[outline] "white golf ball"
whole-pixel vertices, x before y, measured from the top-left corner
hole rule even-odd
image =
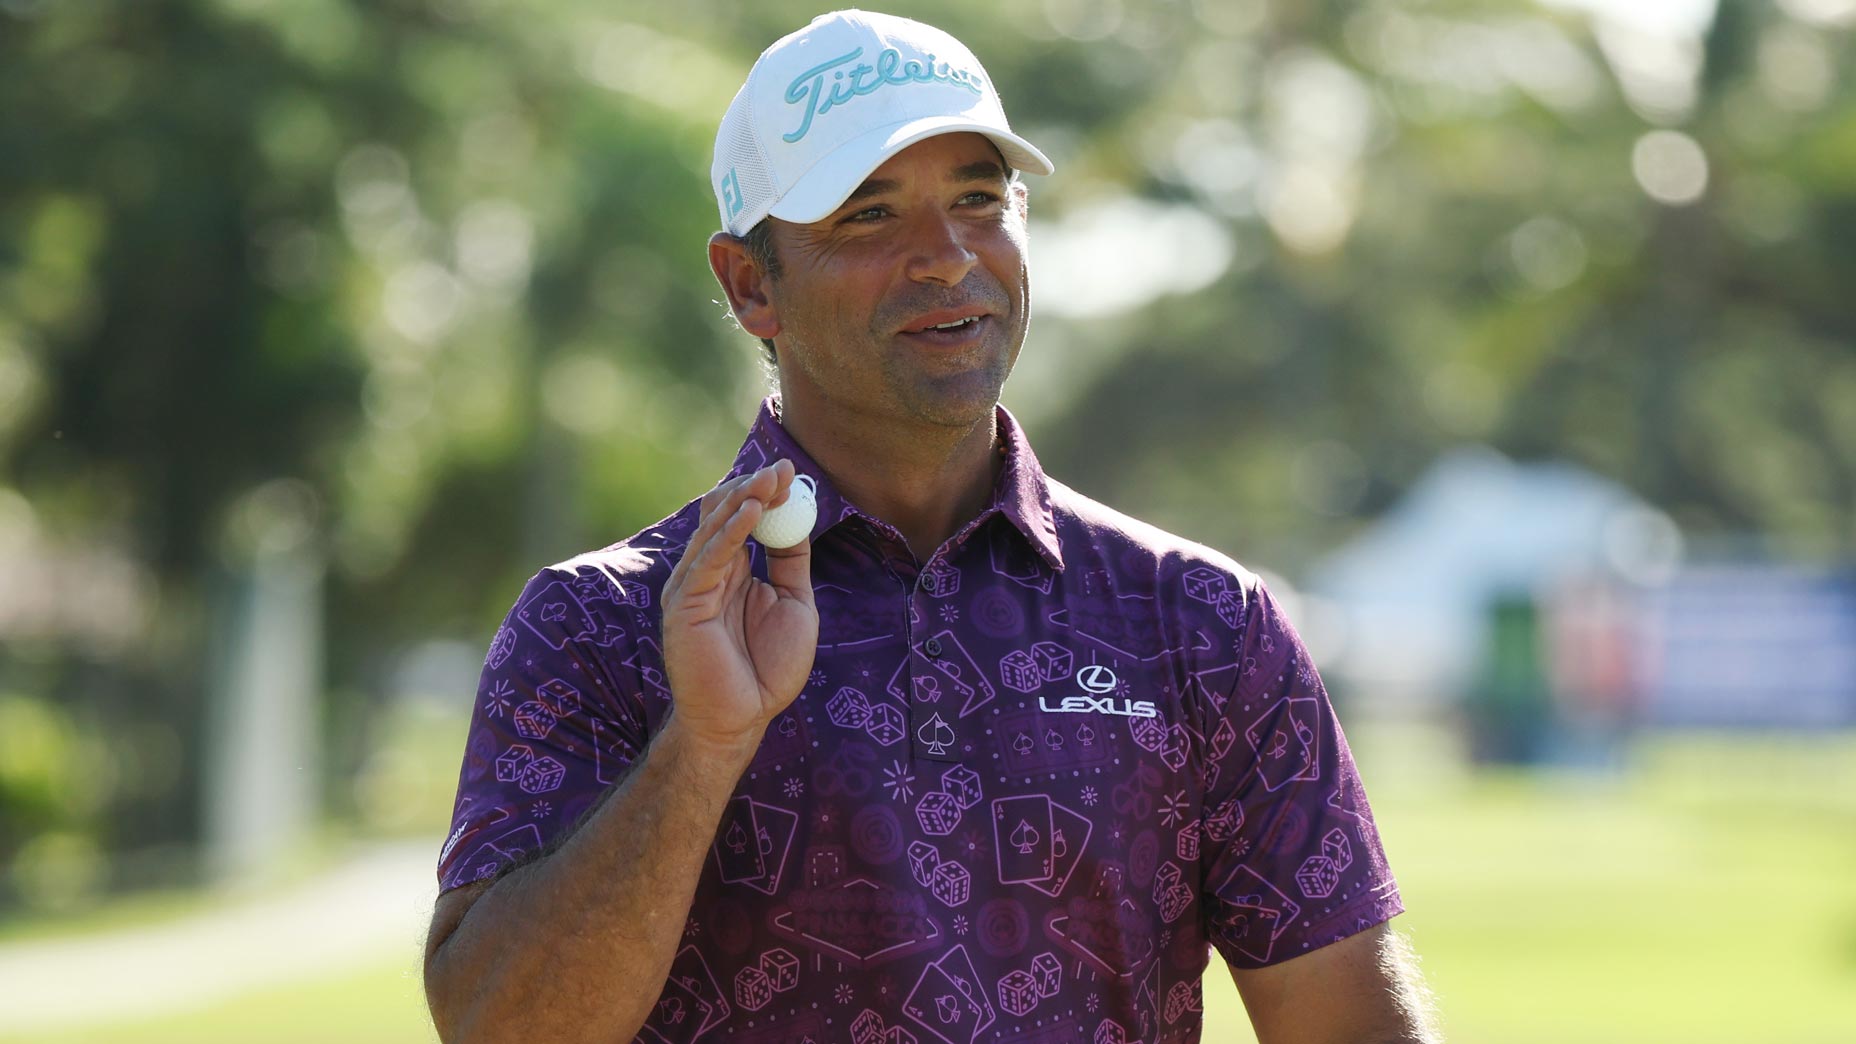
[[[795,546],[807,538],[817,519],[817,507],[813,479],[804,475],[796,475],[784,503],[766,511],[752,532],[752,536],[765,547],[779,549]]]

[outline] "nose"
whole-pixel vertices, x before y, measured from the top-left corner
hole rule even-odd
[[[968,246],[965,239],[967,231],[956,217],[937,211],[930,211],[916,216],[912,221],[908,243],[910,254],[907,269],[908,276],[915,281],[937,283],[948,286],[958,285],[977,263],[978,257]]]

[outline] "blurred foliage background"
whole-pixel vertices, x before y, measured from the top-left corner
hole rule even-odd
[[[521,582],[538,567],[623,537],[701,493],[725,468],[768,378],[719,303],[702,247],[718,220],[706,180],[715,124],[757,51],[819,10],[787,1],[658,5],[520,0],[0,0],[0,861],[0,911],[43,927],[114,896],[223,881],[253,817],[212,796],[246,771],[220,754],[251,680],[296,663],[283,688],[311,693],[280,801],[325,838],[424,836],[443,830],[477,657]],[[1445,453],[1472,444],[1521,461],[1561,461],[1615,482],[1672,521],[1690,548],[1838,570],[1856,558],[1856,87],[1850,83],[1852,0],[1369,0],[1365,2],[1041,0],[1011,5],[948,0],[887,6],[950,30],[981,54],[1018,128],[1054,158],[1059,174],[1032,183],[1035,324],[1005,401],[1027,424],[1047,469],[1084,492],[1292,580],[1368,529]]]

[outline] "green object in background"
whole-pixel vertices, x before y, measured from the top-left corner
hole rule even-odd
[[[1470,687],[1463,707],[1469,732],[1471,757],[1479,763],[1526,764],[1537,761],[1549,740],[1553,724],[1550,692],[1544,669],[1538,606],[1530,595],[1516,593],[1492,598],[1485,612],[1486,628],[1483,657],[1476,681]]]
[[[105,774],[84,769],[102,758],[101,745],[65,709],[49,701],[0,690],[0,869],[0,910],[13,901],[28,910],[65,913],[88,902],[107,872],[98,839],[100,809],[111,783]]]

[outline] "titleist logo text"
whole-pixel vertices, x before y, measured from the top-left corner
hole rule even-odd
[[[926,62],[918,59],[903,60],[899,50],[890,47],[879,54],[874,65],[860,63],[848,70],[838,68],[856,60],[864,53],[861,46],[841,56],[831,59],[803,72],[791,82],[784,95],[788,104],[806,106],[800,126],[782,137],[787,143],[796,143],[808,133],[816,116],[887,86],[940,81],[964,88],[976,95],[983,94],[983,79],[975,72],[956,68],[928,53]],[[831,73],[834,81],[827,90],[826,73]]]

